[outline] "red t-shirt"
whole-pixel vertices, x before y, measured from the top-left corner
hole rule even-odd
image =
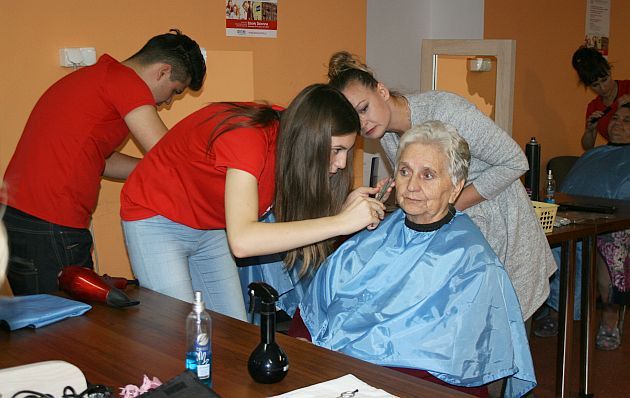
[[[275,158],[276,141],[279,124],[275,123],[267,128],[239,128],[223,133],[208,147],[209,139],[215,127],[225,117],[220,112],[226,109],[226,104],[217,103],[209,105],[188,116],[173,127],[143,159],[128,178],[121,193],[121,219],[128,221],[144,219],[157,215],[163,216],[175,222],[197,229],[225,229],[225,213],[224,200],[226,172],[228,168],[243,170],[254,176],[258,180],[259,215],[263,215],[272,203],[275,184]]]
[[[8,191],[8,205],[34,216],[55,224],[78,228],[87,228],[96,205],[105,161],[130,133],[123,118],[132,110],[143,105],[155,105],[155,101],[149,88],[136,72],[107,55],[102,55],[96,64],[73,72],[53,84],[42,96],[32,110],[14,154],[7,168],[4,178]]]
[[[599,134],[607,140],[609,139],[608,132],[608,127],[612,117],[618,108],[618,98],[622,96],[630,93],[630,80],[617,80],[618,90],[617,95],[611,106],[611,110],[597,122],[597,130]],[[598,96],[588,104],[586,113],[587,123],[588,125],[588,118],[593,112],[606,110],[607,106],[602,101],[602,97]]]

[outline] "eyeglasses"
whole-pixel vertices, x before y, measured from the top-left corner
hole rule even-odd
[[[343,392],[336,398],[351,398],[355,397],[355,395],[358,391],[358,389],[353,390],[355,391],[349,391]]]

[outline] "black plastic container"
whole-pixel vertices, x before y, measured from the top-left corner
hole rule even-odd
[[[278,298],[278,292],[270,286],[262,282],[253,282],[248,287],[250,296],[250,300],[260,299],[261,311],[261,341],[251,354],[248,363],[248,371],[250,375],[256,382],[268,384],[278,382],[284,378],[287,373],[289,368],[289,364],[287,356],[275,341],[276,321],[275,304]]]

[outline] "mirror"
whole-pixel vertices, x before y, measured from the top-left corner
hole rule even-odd
[[[511,135],[512,119],[514,74],[515,44],[514,40],[423,40],[421,58],[421,91],[436,90],[453,92],[462,96],[474,104],[506,131]]]

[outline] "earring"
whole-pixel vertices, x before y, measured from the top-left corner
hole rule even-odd
[[[453,203],[449,203],[448,206],[448,212],[453,216],[455,216],[457,210],[455,208]]]

